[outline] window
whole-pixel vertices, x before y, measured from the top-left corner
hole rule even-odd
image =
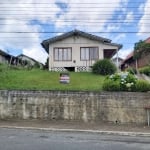
[[[81,60],[95,60],[99,58],[98,47],[83,47],[81,48],[80,49],[80,56]]]
[[[72,59],[72,49],[70,48],[54,48],[54,60],[57,61],[71,61]]]

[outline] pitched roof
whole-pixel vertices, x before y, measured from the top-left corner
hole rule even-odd
[[[21,54],[17,56],[17,58],[24,57],[25,57],[33,61],[34,62],[36,62],[41,64],[43,64],[34,59],[26,55],[22,54]]]
[[[133,51],[129,53],[125,59],[126,60],[130,59],[132,56],[133,58],[134,52],[135,51]]]
[[[7,56],[12,56],[7,53],[1,50],[0,51],[0,55]]]
[[[150,43],[150,37],[146,39],[145,42],[146,43]]]
[[[121,65],[125,64],[128,60],[133,59],[134,53],[134,51],[133,51],[131,52],[130,52],[122,62]]]
[[[78,35],[89,39],[99,41],[104,43],[108,45],[117,46],[118,46],[119,50],[122,46],[122,45],[114,43],[111,43],[111,40],[109,39],[98,36],[91,34],[81,31],[77,30],[73,30],[73,31],[68,32],[58,36],[53,37],[43,41],[41,44],[46,51],[48,52],[49,44],[59,41],[66,38],[70,37],[74,35]]]
[[[129,53],[126,57],[124,61],[125,61],[133,57],[134,55],[134,51],[133,51]],[[150,37],[145,40],[143,41],[146,43],[150,43]]]

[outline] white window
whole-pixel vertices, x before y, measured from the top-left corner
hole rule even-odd
[[[98,47],[81,47],[80,50],[80,56],[81,60],[85,60],[83,61],[90,60],[97,60],[99,58]]]
[[[54,60],[57,61],[71,61],[72,59],[72,49],[70,48],[54,48]]]

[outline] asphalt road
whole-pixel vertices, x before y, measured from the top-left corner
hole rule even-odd
[[[39,130],[33,130],[13,129],[8,129],[0,128],[0,150],[150,150],[150,137],[136,137],[122,136],[104,135],[92,133],[66,132],[43,131]]]

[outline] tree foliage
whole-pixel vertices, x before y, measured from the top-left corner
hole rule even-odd
[[[45,63],[44,68],[44,69],[48,70],[49,66],[49,59],[48,57]]]
[[[149,53],[150,53],[150,43],[147,43],[141,40],[139,42],[135,43],[134,48],[134,59],[139,59],[142,55],[146,54],[145,55]]]

